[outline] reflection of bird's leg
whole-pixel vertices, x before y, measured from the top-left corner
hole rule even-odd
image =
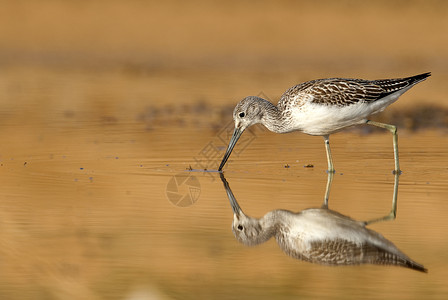
[[[329,135],[323,135],[326,149],[326,153],[327,157],[328,168],[327,172],[330,173],[334,173],[335,171],[332,159],[331,151],[329,141]]]
[[[324,200],[324,202],[322,206],[324,208],[328,208],[328,203],[331,186],[334,174],[333,172],[328,172],[327,182],[326,186],[326,190]]]
[[[393,135],[394,158],[395,162],[395,167],[394,174],[397,173],[401,173],[401,171],[399,167],[398,148],[398,140],[397,129],[395,125],[386,124],[369,120],[367,120],[366,124],[372,125],[385,129],[389,130]]]
[[[375,219],[365,222],[366,225],[378,222],[384,221],[393,220],[396,218],[397,208],[397,197],[398,193],[399,177],[400,174],[399,173],[395,173],[394,187],[392,204],[392,208],[389,214],[381,218]]]

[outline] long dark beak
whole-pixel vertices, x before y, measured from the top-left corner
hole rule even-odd
[[[218,169],[218,171],[222,171],[222,169],[226,163],[233,149],[241,135],[244,131],[245,130],[237,127],[234,130],[233,134],[229,143],[228,147],[221,163]]]
[[[235,197],[226,179],[225,178],[223,173],[220,173],[220,176],[223,183],[228,197],[232,208],[235,215],[239,216],[239,215],[243,214],[242,210],[237,202]]]

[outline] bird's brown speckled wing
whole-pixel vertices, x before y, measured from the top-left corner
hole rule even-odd
[[[427,270],[421,265],[411,260],[404,254],[400,255],[396,254],[374,245],[366,243],[362,244],[358,244],[345,240],[339,239],[337,240],[311,242],[311,248],[303,255],[311,262],[332,265],[353,265],[369,263],[369,264],[388,265],[395,265],[409,268],[424,272]]]
[[[360,102],[372,102],[380,99],[411,86],[421,81],[430,76],[430,73],[426,73],[406,78],[375,80],[372,81],[359,79],[346,79],[340,78],[320,79],[307,82],[295,86],[286,91],[281,98],[280,102],[287,102],[298,97],[304,99],[311,99],[311,102],[318,104],[327,105],[345,106]]]

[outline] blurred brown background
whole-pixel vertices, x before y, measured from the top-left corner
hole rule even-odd
[[[229,1],[166,1],[162,3],[154,1],[61,1],[54,0],[33,1],[2,1],[0,13],[0,62],[3,68],[12,66],[65,67],[78,69],[153,72],[165,70],[196,72],[205,71],[220,74],[225,77],[235,73],[266,75],[273,80],[279,76],[293,76],[299,79],[333,76],[367,77],[371,78],[403,76],[428,71],[433,71],[432,85],[439,82],[438,78],[445,77],[448,69],[447,57],[448,49],[448,4],[444,1],[348,1],[263,1],[251,2]],[[285,81],[280,88],[284,91],[290,84]]]
[[[0,13],[0,65],[5,86],[20,77],[21,81],[39,85],[49,84],[54,94],[64,94],[68,91],[73,91],[70,99],[49,104],[72,113],[82,109],[91,111],[91,107],[85,107],[86,101],[108,117],[123,118],[128,112],[134,119],[136,114],[145,114],[148,106],[175,105],[180,111],[180,104],[200,103],[233,105],[241,98],[263,92],[274,102],[290,86],[306,80],[329,77],[353,77],[371,79],[408,76],[429,71],[434,74],[425,84],[426,88],[418,87],[412,90],[412,95],[399,102],[402,109],[409,104],[432,104],[447,107],[445,83],[448,77],[448,2],[435,0],[425,1],[263,1],[251,2],[229,1],[114,1],[60,1],[56,0],[32,1],[15,1],[2,1]],[[15,105],[34,106],[29,99],[26,103],[15,101]],[[107,101],[99,99],[98,95],[110,96]],[[10,103],[11,108],[21,110]],[[90,91],[81,95],[79,91]]]
[[[42,64],[85,67],[121,67],[131,65],[141,65],[148,68],[195,69],[220,69],[242,71],[279,71],[304,73],[321,68],[330,73],[347,73],[347,68],[357,68],[359,72],[381,74],[385,76],[395,75],[396,69],[405,72],[431,71],[444,73],[447,69],[446,55],[448,51],[447,30],[448,4],[444,1],[349,1],[263,1],[251,2],[229,1],[132,1],[68,1],[46,0],[37,2],[20,0],[16,1],[3,1],[0,14],[1,62],[8,65]]]

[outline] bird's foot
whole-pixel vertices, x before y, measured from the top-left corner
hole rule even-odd
[[[398,170],[400,169],[396,170],[393,170],[392,173],[394,175],[398,175],[396,174],[401,175],[402,174],[402,170]]]

